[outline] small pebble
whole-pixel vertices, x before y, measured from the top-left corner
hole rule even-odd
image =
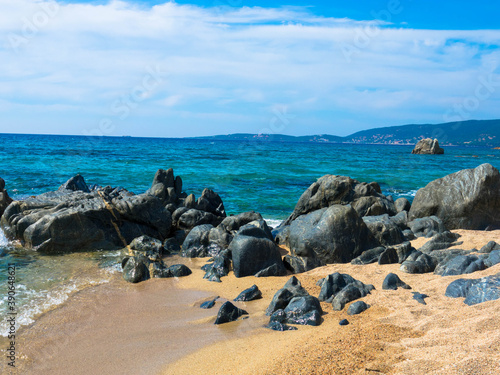
[[[344,326],[349,324],[349,321],[346,319],[344,319],[340,321],[339,324],[339,325]]]

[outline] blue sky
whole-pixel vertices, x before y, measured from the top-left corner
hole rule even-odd
[[[347,135],[367,128],[413,123],[436,123],[459,120],[500,118],[500,23],[496,18],[500,12],[500,4],[492,1],[441,1],[419,0],[286,2],[231,0],[194,1],[70,1],[0,0],[0,132],[90,135],[176,137],[244,132],[252,133],[323,134]]]

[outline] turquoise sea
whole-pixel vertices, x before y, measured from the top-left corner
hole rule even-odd
[[[227,141],[117,137],[90,137],[0,134],[0,175],[6,182],[6,188],[12,198],[19,199],[56,189],[68,179],[78,173],[85,177],[87,184],[120,186],[136,193],[144,192],[149,187],[157,169],[173,167],[175,175],[182,176],[185,191],[199,196],[205,187],[215,190],[222,198],[229,215],[251,210],[259,211],[274,226],[289,215],[302,192],[315,180],[325,174],[346,175],[365,182],[377,181],[385,194],[412,199],[418,189],[435,179],[465,168],[473,168],[487,162],[500,169],[500,150],[485,148],[445,147],[445,155],[411,155],[412,146],[337,144],[319,143],[287,143],[255,140],[247,141]],[[82,253],[60,256],[40,256],[36,252],[13,246],[0,234],[0,333],[6,334],[7,263],[16,263],[17,298],[19,314],[18,325],[29,324],[39,314],[63,302],[72,293],[86,286],[106,282],[119,268],[116,263],[119,257],[119,252]]]

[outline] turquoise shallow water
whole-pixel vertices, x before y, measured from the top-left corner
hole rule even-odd
[[[219,141],[179,139],[129,138],[25,135],[0,135],[0,177],[4,178],[10,195],[17,199],[56,189],[69,178],[78,173],[84,176],[88,184],[120,186],[139,194],[149,187],[157,168],[173,168],[175,174],[182,177],[185,191],[199,196],[205,187],[211,188],[221,195],[228,213],[234,214],[254,209],[268,219],[281,220],[290,214],[303,191],[318,178],[325,174],[347,175],[361,181],[378,181],[385,194],[412,199],[417,190],[432,180],[465,168],[472,168],[487,162],[500,169],[500,150],[480,148],[447,147],[443,156],[411,155],[412,146],[360,145],[337,144]],[[93,266],[104,263],[106,272],[114,271],[110,254],[98,253],[53,257],[43,257],[30,250],[14,249],[0,235],[0,310],[3,315],[5,310],[7,264],[11,262],[18,264],[17,276],[19,285],[18,296],[24,324],[38,313],[58,303],[84,284],[107,281],[106,273],[91,271]],[[5,319],[2,315],[0,323],[1,333]]]

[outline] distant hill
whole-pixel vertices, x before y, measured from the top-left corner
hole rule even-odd
[[[330,135],[293,136],[278,134],[254,134],[242,133],[202,137],[194,137],[198,139],[231,140],[257,140],[283,142],[302,142],[335,143],[380,144],[407,144],[414,145],[422,138],[437,138],[441,145],[463,145],[500,147],[500,120],[469,120],[469,121],[445,123],[441,124],[425,124],[421,125],[415,124],[377,128],[361,131],[345,137]]]

